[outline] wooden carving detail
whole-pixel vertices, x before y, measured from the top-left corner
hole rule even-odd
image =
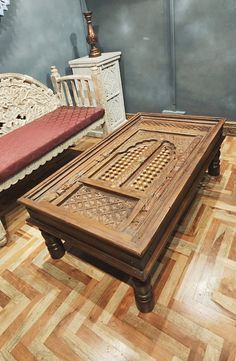
[[[162,144],[149,162],[146,167],[142,167],[136,177],[131,182],[130,186],[135,188],[137,190],[144,191],[157,180],[161,181],[160,178],[163,178],[163,174],[165,177],[173,167],[175,162],[174,163],[175,151],[175,146],[166,142]],[[173,166],[167,168],[168,164]]]
[[[179,133],[181,133],[181,128],[182,130],[182,132],[186,134],[187,130],[193,131],[193,133],[196,133],[196,129],[200,135],[201,131],[203,134],[209,130],[210,128],[210,126],[206,124],[206,125],[198,124],[200,125],[195,124],[193,125],[191,124],[181,123],[172,119],[171,120],[173,121],[169,122],[164,122],[160,121],[158,125],[158,127],[161,131],[161,127],[164,130],[168,129],[170,132],[172,129],[173,133],[177,128]],[[142,123],[144,125],[152,128],[153,126],[156,127],[156,125],[155,121],[151,121],[148,119],[144,119]]]
[[[58,186],[58,184],[57,184],[51,188],[50,192],[43,194],[39,197],[36,199],[46,200],[52,202],[56,200],[61,196],[69,189],[73,186],[78,186],[79,184],[80,174],[77,174],[76,176],[71,179]]]
[[[103,224],[112,228],[116,228],[122,222],[127,219],[134,207],[137,202],[137,200],[124,196],[117,196],[111,193],[105,192],[92,187],[85,186],[81,186],[73,195],[69,196],[66,200],[61,203],[61,207],[67,209],[71,212],[80,214],[89,218],[94,219]]]
[[[55,109],[59,106],[59,99],[53,94],[52,90],[48,88],[37,80],[25,75],[12,73],[5,73],[0,75],[0,112],[1,116],[0,125],[0,135],[5,134],[39,117]]]
[[[79,216],[87,217],[115,230],[125,228],[127,233],[132,234],[142,225],[147,214],[153,206],[151,200],[157,202],[162,193],[162,189],[166,189],[178,170],[184,165],[188,156],[202,139],[201,135],[182,133],[182,128],[172,132],[168,132],[167,127],[162,131],[160,123],[148,123],[143,121],[138,129],[132,129],[130,133],[126,133],[122,141],[115,139],[112,147],[105,147],[95,154],[92,163],[84,169],[79,163],[75,171],[54,183],[49,192],[37,196],[38,200],[42,199]]]
[[[117,127],[123,114],[122,113],[123,111],[121,105],[123,100],[122,99],[120,94],[117,95],[109,100],[109,103],[107,103],[107,114],[110,124],[111,128],[114,129]]]
[[[202,117],[191,119],[183,117],[179,119],[180,127],[175,119],[171,122],[169,116],[160,115],[137,114],[132,120],[83,155],[75,159],[57,173],[55,178],[47,180],[22,198],[21,203],[26,205],[30,215],[30,223],[50,232],[51,236],[44,234],[47,245],[52,257],[57,258],[64,254],[63,244],[58,241],[62,237],[68,247],[72,246],[86,256],[86,260],[104,270],[109,268],[133,285],[136,303],[140,312],[149,312],[155,307],[152,286],[158,261],[178,223],[190,204],[207,167],[211,164],[212,173],[218,175],[218,152],[222,136],[224,120],[201,122]],[[55,190],[58,198],[40,202],[41,195]],[[198,127],[206,124],[210,129],[204,133]],[[159,124],[166,122],[166,127]],[[150,124],[145,120],[150,118]]]
[[[10,0],[0,0],[0,16],[4,16],[4,11],[8,10],[8,5],[10,5]]]
[[[147,157],[151,155],[152,151],[153,151],[154,141],[149,142],[145,142],[132,146],[126,151],[119,152],[112,160],[111,165],[100,175],[99,179],[108,182],[113,186],[119,186],[125,182],[129,176],[131,176],[137,169],[140,165],[140,161],[147,159]]]
[[[160,142],[152,140],[150,141],[145,141],[129,148],[128,150],[117,155],[110,166],[100,175],[99,179],[108,183],[113,187],[121,187],[123,184],[129,188],[133,188],[137,190],[144,191],[149,186],[158,178],[159,178],[173,167],[175,154],[175,145],[168,142]],[[168,163],[172,163],[172,167],[167,167]]]
[[[105,94],[107,99],[109,99],[117,93],[119,92],[118,74],[119,74],[117,69],[118,65],[117,63],[114,63],[110,65],[103,69],[102,73],[101,73],[103,81]]]

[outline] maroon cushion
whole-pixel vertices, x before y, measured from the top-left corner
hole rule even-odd
[[[90,124],[104,115],[104,111],[102,108],[94,107],[89,108],[81,107],[68,107],[64,106],[57,109],[1,137],[0,138],[0,183],[9,178],[29,164],[42,156]]]

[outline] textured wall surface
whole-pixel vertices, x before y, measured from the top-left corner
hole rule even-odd
[[[222,115],[236,119],[236,49],[235,45],[236,31],[236,24],[235,20],[236,12],[236,0],[200,0],[196,1],[192,0],[180,0],[176,2],[176,34],[177,68],[177,104],[182,108],[189,112],[201,114],[205,114]]]
[[[236,50],[235,46],[236,28],[235,22],[236,8],[236,0],[177,0],[175,16],[176,44],[176,83],[177,110],[184,110],[189,113],[225,116],[236,120]],[[171,109],[171,69],[168,9],[168,0],[98,0],[87,0],[87,8],[93,11],[94,25],[99,37],[100,45],[104,51],[122,50],[121,71],[127,112],[142,111],[160,111],[164,109]],[[87,54],[87,48],[80,5],[85,0],[42,0],[38,1],[26,0],[12,0],[8,10],[0,20],[0,72],[18,72],[30,75],[41,81],[50,85],[48,78],[50,66],[55,64],[63,74],[68,70],[68,61]]]
[[[50,81],[48,81],[48,75],[50,72],[50,65],[57,65],[63,75],[68,67],[68,61],[79,56],[83,56],[87,54],[87,48],[79,0],[43,0],[37,1],[33,0],[12,0],[8,10],[3,17],[0,18],[0,72],[16,72],[28,74],[41,81],[50,85]]]
[[[235,17],[236,13],[236,0],[175,0],[176,60],[176,76],[177,80],[176,85],[177,110],[183,110],[193,114],[203,114],[225,116],[236,120],[236,49],[235,45],[236,31]],[[86,0],[88,8],[94,12],[94,20],[97,27],[100,42],[104,51],[121,50],[123,55],[121,65],[127,111],[157,111],[171,108],[171,75],[168,24],[168,6],[169,0],[128,0],[98,0]]]
[[[88,9],[93,11],[94,25],[98,35],[101,48],[105,51],[111,51],[122,50],[121,71],[126,108],[127,112],[140,111],[159,111],[168,106],[170,99],[169,72],[169,58],[167,42],[167,31],[166,0],[118,0],[101,0],[97,1],[93,0],[86,0]]]

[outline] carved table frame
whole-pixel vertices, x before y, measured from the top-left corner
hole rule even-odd
[[[207,168],[210,175],[218,176],[220,172],[219,151],[223,138],[223,119],[216,118],[139,113],[126,124],[106,138],[100,143],[71,162],[57,173],[57,183],[51,177],[20,199],[21,203],[25,205],[30,215],[28,222],[36,226],[41,230],[51,257],[55,259],[61,258],[65,253],[64,241],[89,256],[96,261],[100,261],[131,279],[137,307],[142,312],[151,312],[155,303],[153,292],[152,277],[157,265],[157,261],[181,217],[189,206],[197,191],[197,187]]]

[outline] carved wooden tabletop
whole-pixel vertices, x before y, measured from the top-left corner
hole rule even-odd
[[[144,282],[148,280],[156,261],[175,226],[193,198],[200,180],[208,166],[212,175],[219,175],[219,149],[222,139],[223,119],[206,117],[194,117],[139,113],[119,129],[97,145],[81,155],[19,200],[27,207],[30,214],[30,222],[36,225],[42,230],[49,250],[53,258],[59,258],[64,254],[63,245],[58,239],[67,240],[87,253],[105,262],[131,276],[136,280],[136,301],[139,309],[145,312],[151,309],[150,299],[146,302],[138,300],[141,291],[137,281]],[[149,303],[148,309],[144,304]]]

